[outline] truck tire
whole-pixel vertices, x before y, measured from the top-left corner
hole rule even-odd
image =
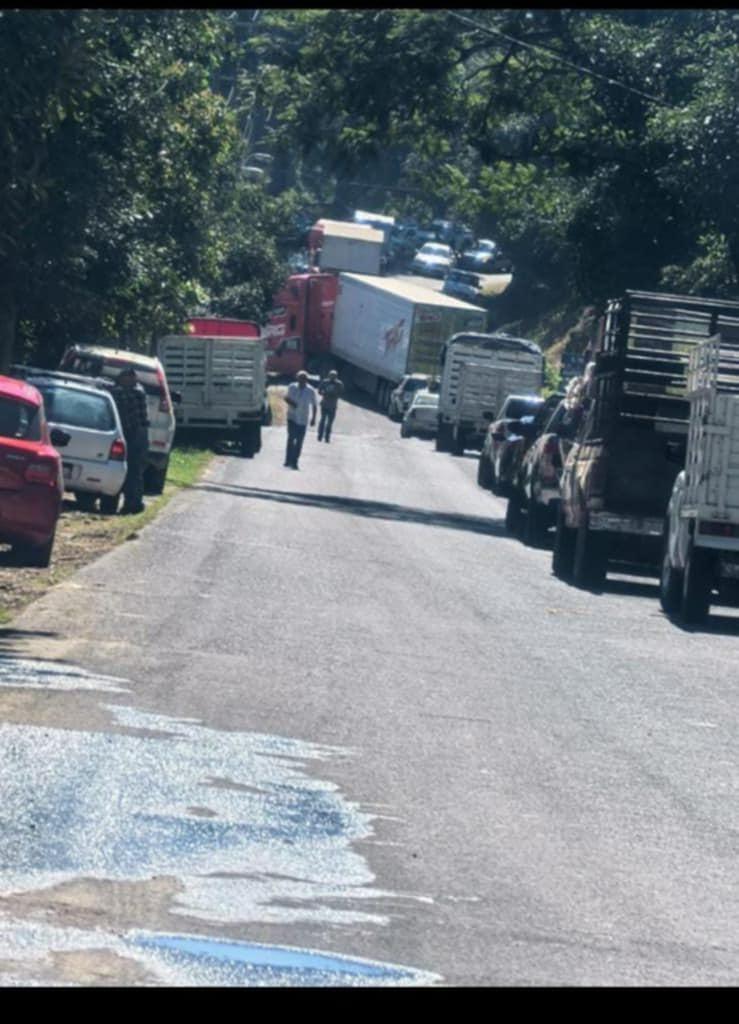
[[[452,429],[450,424],[444,423],[440,423],[438,429],[435,446],[436,451],[441,452],[450,452],[452,447]]]
[[[603,532],[590,530],[587,521],[580,525],[577,531],[575,542],[573,572],[573,578],[576,585],[587,588],[601,586],[606,577],[608,560],[607,555],[608,536]]]
[[[514,537],[520,537],[523,523],[523,518],[520,497],[516,491],[513,491],[508,501],[505,519],[505,527],[508,533]]]
[[[573,572],[575,544],[576,537],[575,530],[566,526],[562,507],[560,503],[558,511],[552,561],[552,572],[559,578],[566,581],[571,580]]]
[[[704,550],[691,545],[686,563],[683,579],[683,586],[680,617],[685,624],[699,624],[705,621],[710,611],[713,566],[710,554]]]
[[[477,482],[482,488],[490,490],[492,483],[492,471],[489,459],[485,458],[481,452],[478,463]]]
[[[663,556],[660,574],[659,591],[659,599],[662,610],[669,616],[674,616],[680,611],[682,599],[683,583],[683,572],[672,566],[669,559],[668,539],[669,529],[668,521],[666,520],[663,529]]]
[[[464,454],[465,446],[465,440],[466,440],[464,432],[455,428],[452,437],[452,443],[451,450],[453,455],[457,456],[461,456]]]
[[[239,440],[240,455],[244,458],[253,458],[256,451],[255,442],[255,434],[252,424],[246,424],[240,429]]]
[[[147,466],[144,477],[145,489],[148,494],[161,494],[164,489],[169,463],[169,455],[163,467]]]
[[[400,434],[401,438],[409,438],[411,435],[411,431],[407,425],[403,422],[400,428]]]

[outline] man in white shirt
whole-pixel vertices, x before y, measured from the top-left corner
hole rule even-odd
[[[310,423],[311,427],[315,424],[317,408],[316,392],[308,383],[308,376],[305,370],[300,370],[296,376],[296,382],[291,383],[288,388],[285,400],[288,406],[287,421],[288,438],[284,466],[298,470],[298,462],[308,424],[309,409],[311,414]]]

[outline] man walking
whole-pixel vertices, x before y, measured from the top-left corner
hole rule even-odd
[[[287,415],[287,445],[284,465],[295,470],[299,469],[298,462],[308,424],[309,409],[311,413],[310,426],[315,424],[317,408],[316,392],[308,383],[308,374],[302,369],[296,376],[296,382],[291,383],[288,388],[285,400],[289,407]]]
[[[343,396],[344,388],[343,384],[338,378],[337,370],[333,369],[329,373],[328,378],[319,384],[319,392],[322,396],[321,405],[321,414],[318,429],[318,441],[324,440],[329,444],[331,430],[336,413],[339,398]]]
[[[143,479],[146,455],[148,448],[148,428],[149,424],[145,391],[138,382],[136,371],[131,367],[127,367],[118,374],[116,386],[112,392],[119,414],[126,444],[127,472],[123,486],[124,504],[121,514],[136,514],[144,510],[143,493]]]

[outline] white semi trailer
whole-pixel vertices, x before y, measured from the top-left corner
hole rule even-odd
[[[372,395],[382,410],[388,410],[391,391],[406,374],[439,375],[439,354],[444,343],[450,336],[461,331],[480,331],[485,329],[486,312],[480,308],[399,278],[382,278],[342,272],[339,281],[331,340],[331,354],[340,366],[342,379]]]
[[[696,345],[690,355],[687,396],[690,401],[690,416],[684,470],[676,477],[666,516],[664,553],[660,581],[660,599],[663,610],[687,623],[699,623],[707,617],[712,602],[718,599],[735,603],[739,597],[739,320],[735,330],[723,323],[722,333]]]

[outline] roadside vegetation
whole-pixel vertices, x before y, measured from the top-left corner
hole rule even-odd
[[[48,590],[119,544],[136,538],[143,527],[153,520],[179,490],[193,485],[201,477],[212,457],[212,451],[203,448],[176,446],[171,453],[169,469],[163,493],[159,496],[146,498],[146,508],[141,514],[129,516],[110,516],[80,511],[73,500],[65,501],[65,508],[59,520],[51,566],[47,569],[30,569],[12,565],[9,552],[0,550],[0,624],[8,621],[24,607]]]

